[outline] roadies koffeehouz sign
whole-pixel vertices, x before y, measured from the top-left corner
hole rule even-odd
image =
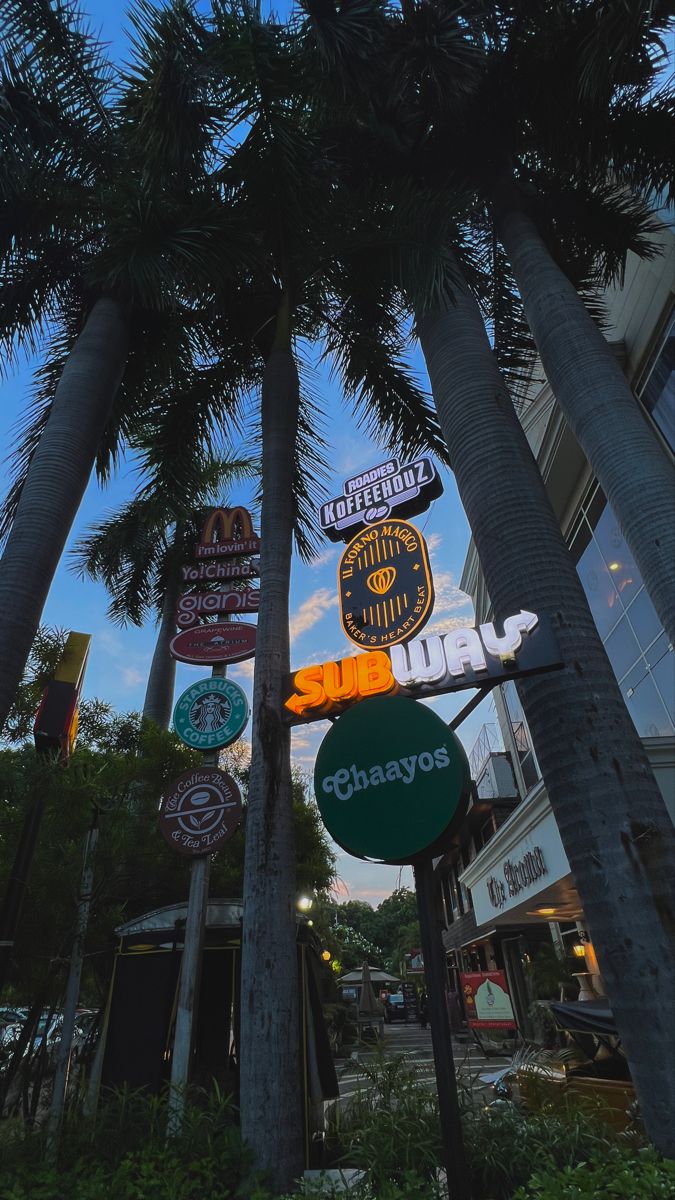
[[[345,481],[343,494],[321,506],[319,513],[320,526],[331,541],[348,540],[366,526],[395,514],[402,518],[425,511],[433,500],[442,494],[442,482],[431,458],[422,457],[400,467],[398,459],[391,459]]]
[[[407,640],[424,626],[432,611],[434,599],[433,585],[426,544],[420,532],[405,520],[379,522],[368,527],[352,539],[342,554],[338,568],[339,603],[342,627],[349,640],[364,648],[380,648]]]

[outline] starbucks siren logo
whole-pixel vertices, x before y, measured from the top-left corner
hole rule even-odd
[[[181,740],[191,747],[205,751],[225,747],[239,738],[248,720],[249,712],[247,698],[240,686],[232,681],[221,677],[213,677],[201,680],[186,690],[179,699],[174,710],[174,727]]]

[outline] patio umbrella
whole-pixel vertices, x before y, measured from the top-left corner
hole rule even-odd
[[[383,1011],[382,1005],[375,995],[371,980],[369,964],[365,961],[362,967],[362,976],[361,989],[358,1008],[360,1016],[381,1016]]]

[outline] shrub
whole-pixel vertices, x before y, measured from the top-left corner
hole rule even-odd
[[[518,1188],[513,1200],[671,1200],[675,1194],[675,1161],[662,1159],[651,1147],[636,1152],[624,1148],[614,1147],[604,1154],[595,1156],[595,1160],[558,1170],[552,1167],[536,1172],[525,1187]]]
[[[474,1197],[495,1200],[509,1200],[516,1188],[526,1184],[534,1172],[552,1167],[562,1168],[574,1166],[593,1157],[606,1155],[619,1136],[583,1112],[572,1108],[559,1114],[550,1112],[524,1115],[510,1105],[497,1108],[491,1108],[466,1116],[464,1121],[465,1143]]]
[[[3,1147],[3,1168],[0,1174],[0,1200],[130,1200],[238,1200],[270,1200],[269,1196],[251,1176],[251,1157],[241,1141],[231,1101],[217,1094],[192,1093],[186,1105],[181,1135],[166,1142],[166,1099],[125,1090],[112,1093],[101,1105],[96,1118],[69,1117],[63,1127],[57,1167],[46,1164],[44,1134],[40,1131],[10,1140]]]

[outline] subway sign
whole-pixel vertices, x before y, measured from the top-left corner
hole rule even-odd
[[[425,456],[401,466],[395,457],[345,481],[342,495],[322,505],[319,511],[320,526],[329,539],[335,542],[347,541],[368,525],[387,518],[395,513],[399,519],[425,511],[433,500],[442,494],[443,488],[439,474],[431,458]]]
[[[336,661],[304,667],[287,677],[284,702],[287,720],[291,724],[320,720],[337,714],[356,703],[372,696],[397,695],[419,699],[464,689],[496,686],[510,679],[560,668],[563,664],[549,618],[523,610],[504,620],[502,633],[498,633],[494,623],[454,629],[445,634],[434,634],[416,638],[408,642],[362,653]]]

